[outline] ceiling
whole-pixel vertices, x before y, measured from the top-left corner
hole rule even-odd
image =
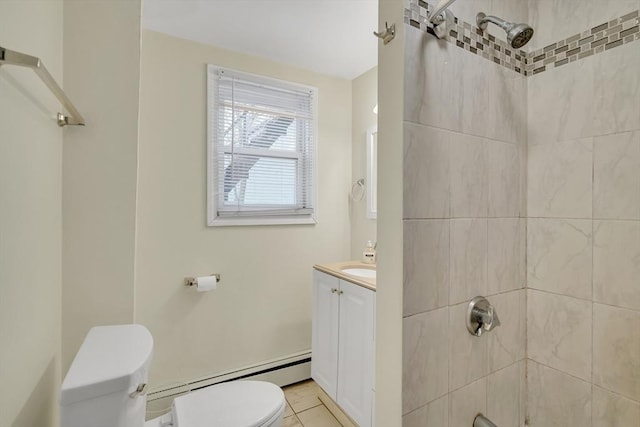
[[[377,40],[371,32],[377,30],[378,0],[144,0],[142,23],[143,28],[264,58],[329,75],[349,79],[353,79],[377,65]]]

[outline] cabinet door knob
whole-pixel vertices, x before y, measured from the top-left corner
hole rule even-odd
[[[338,290],[338,295],[341,295],[345,292],[341,290],[339,292]]]
[[[335,293],[339,291],[335,288],[331,288],[331,293]]]

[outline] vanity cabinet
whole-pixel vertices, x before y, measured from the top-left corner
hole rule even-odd
[[[340,279],[314,270],[312,330],[312,361],[311,374],[316,383],[335,401],[337,395],[338,349],[339,327],[339,295],[336,290],[340,288]]]
[[[375,292],[371,290],[342,279],[314,270],[312,349],[311,373],[314,380],[360,427],[370,427],[372,423],[374,376],[374,351]]]

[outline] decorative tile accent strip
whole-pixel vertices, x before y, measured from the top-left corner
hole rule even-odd
[[[621,17],[594,27],[581,33],[577,34],[548,46],[529,53],[531,60],[526,69],[529,75],[559,67],[568,63],[573,62],[640,39],[640,11],[635,11]]]
[[[492,35],[488,34],[466,22],[460,21],[456,18],[455,23],[450,29],[448,34],[444,39],[460,48],[484,58],[526,76],[527,54],[524,50],[514,50],[504,41],[496,38]],[[404,22],[422,31],[427,31],[428,14],[431,8],[429,4],[422,0],[406,0]]]
[[[482,31],[469,23],[456,19],[445,40],[460,48],[503,66],[525,76],[531,76],[608,50],[640,39],[640,11],[634,11],[616,19],[602,24],[585,31],[531,52],[513,49],[504,41]],[[431,6],[423,0],[405,0],[404,22],[426,33],[428,26],[428,16],[431,10]]]

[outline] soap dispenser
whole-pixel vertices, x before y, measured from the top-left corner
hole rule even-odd
[[[369,240],[363,252],[363,262],[369,264],[374,264],[376,261],[376,251],[371,241]]]

